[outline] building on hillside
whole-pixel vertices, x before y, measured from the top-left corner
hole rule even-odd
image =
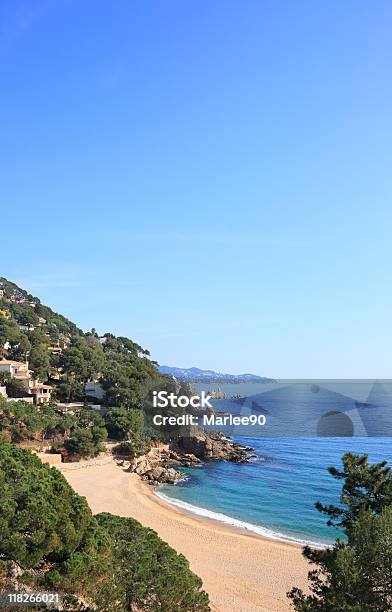
[[[52,369],[50,377],[53,380],[61,381],[64,377],[63,373],[63,369],[62,367],[58,367]]]
[[[14,398],[7,398],[7,402],[11,403],[12,402],[17,402],[22,401],[26,403],[32,404],[34,403],[34,399],[33,396],[29,395],[29,396]]]
[[[101,385],[97,380],[92,380],[94,381],[89,381],[85,384],[85,388],[84,388],[86,396],[93,397],[101,401],[104,397],[105,393]]]
[[[65,350],[71,343],[71,338],[65,334],[60,333],[59,336],[59,342]]]
[[[0,284],[0,299],[4,298],[5,294],[5,289],[3,284]]]
[[[24,332],[29,331],[34,331],[35,329],[34,325],[30,324],[31,325],[19,324],[18,325],[19,329]]]
[[[85,407],[85,403],[81,402],[56,402],[56,411],[62,414],[69,414],[67,413],[73,414],[78,411],[79,411]],[[97,412],[99,412],[102,410],[102,406],[97,404],[93,404],[89,403],[88,408]]]
[[[63,349],[61,347],[58,342],[56,345],[50,345],[47,350],[51,353],[56,354],[61,354]]]
[[[40,326],[43,325],[45,325],[47,322],[48,321],[44,318],[40,316],[38,318],[38,322]]]
[[[6,387],[4,386],[0,386],[0,397],[2,397],[6,399],[8,398],[7,391],[6,392]]]
[[[33,379],[32,372],[28,367],[28,362],[19,362],[11,360],[0,360],[0,373],[3,372],[9,375],[12,379],[20,382],[26,390],[28,395],[32,397],[37,405],[38,404],[49,403],[51,399],[51,393],[52,387],[42,383],[37,379]],[[25,398],[17,398],[21,400]]]
[[[4,372],[9,374],[12,378],[16,378],[21,375],[25,375],[31,372],[28,368],[28,362],[19,362],[12,360],[0,360],[0,372]]]
[[[11,302],[21,304],[25,302],[25,298],[23,298],[23,296],[14,293],[14,294],[9,297],[11,298],[9,298]]]
[[[50,403],[51,397],[51,393],[52,387],[44,384],[34,380],[34,385],[31,387],[30,392],[33,395],[35,403],[37,405]]]

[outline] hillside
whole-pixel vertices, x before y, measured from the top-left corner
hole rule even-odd
[[[185,380],[189,382],[204,382],[209,383],[213,382],[220,383],[230,383],[235,384],[249,382],[256,382],[258,383],[271,382],[272,379],[251,374],[243,374],[235,375],[217,372],[210,370],[204,370],[193,367],[189,369],[159,365],[159,371],[161,374],[174,376],[180,380]]]
[[[145,394],[147,386],[159,375],[155,363],[149,359],[149,352],[127,337],[117,337],[110,333],[99,336],[93,328],[88,334],[80,330],[76,324],[41,303],[39,299],[5,278],[0,278],[0,358],[23,362],[27,360],[35,378],[53,387],[53,398],[62,401],[84,401],[90,390],[85,388],[87,382],[98,381],[99,387],[90,386],[92,397],[96,397],[97,391],[101,403],[113,406],[140,406]]]
[[[202,582],[190,569],[187,560],[159,538],[153,530],[144,527],[134,519],[121,517],[106,513],[93,516],[85,498],[78,495],[69,485],[59,471],[44,464],[30,452],[0,441],[0,489],[1,511],[0,568],[0,588],[2,592],[48,591],[57,593],[64,598],[62,610],[77,611],[98,610],[102,612],[125,612],[131,610],[183,612],[209,612],[208,596],[202,589]],[[22,609],[9,606],[8,610]]]
[[[67,318],[41,303],[39,299],[5,278],[0,278],[0,503],[2,520],[0,551],[0,586],[3,590],[48,589],[62,593],[67,601],[66,610],[98,609],[107,612],[118,610],[163,610],[205,612],[209,610],[208,597],[202,590],[201,580],[190,571],[188,563],[153,532],[133,520],[106,514],[93,517],[86,501],[75,493],[56,469],[51,469],[30,452],[21,447],[58,453],[65,462],[98,456],[103,450],[108,436],[120,443],[114,451],[132,458],[148,451],[152,442],[146,431],[145,415],[149,407],[149,395],[155,384],[173,384],[160,375],[148,352],[130,339],[109,333],[99,336],[94,329],[86,334]],[[99,393],[101,409],[96,410],[87,402]]]

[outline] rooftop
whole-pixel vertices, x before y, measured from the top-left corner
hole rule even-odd
[[[0,360],[0,365],[11,365],[22,366],[27,367],[28,364],[25,362],[20,362],[12,360]]]

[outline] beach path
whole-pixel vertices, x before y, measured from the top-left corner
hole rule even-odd
[[[306,588],[309,565],[302,556],[300,547],[269,539],[191,514],[158,498],[149,486],[142,482],[137,475],[128,473],[113,460],[106,464],[74,469],[60,468],[70,484],[78,493],[86,497],[93,513],[106,512],[135,518],[145,526],[153,529],[178,552],[184,554],[189,561],[192,570],[202,578],[204,588],[209,594],[213,610],[221,612],[247,612],[266,611],[280,612],[292,609],[285,593],[294,585]]]

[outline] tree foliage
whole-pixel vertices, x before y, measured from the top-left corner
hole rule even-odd
[[[122,407],[119,408],[114,408],[107,413],[105,417],[105,425],[108,431],[109,436],[118,440],[127,440],[132,435],[143,434],[144,422],[143,413],[137,409],[129,409]]]
[[[113,552],[113,577],[118,610],[138,609],[147,612],[206,612],[210,609],[208,603],[208,596],[202,589],[202,580],[190,571],[188,562],[183,556],[178,554],[167,544],[160,539],[155,531],[143,527],[134,519],[118,517],[105,513],[96,516],[99,525],[105,528],[111,535],[114,541]]]
[[[54,433],[56,427],[61,420],[61,417],[55,413],[53,406],[49,405],[43,405],[39,406],[22,401],[7,402],[2,398],[0,398],[0,431],[7,434],[9,440],[16,443],[26,440],[38,439],[42,440]]]
[[[311,595],[305,595],[299,588],[294,588],[289,594],[297,611],[332,612],[386,612],[392,609],[392,474],[386,462],[369,465],[367,455],[360,456],[348,453],[343,456],[343,467],[342,471],[330,466],[329,471],[333,477],[343,481],[339,506],[316,504],[317,509],[328,516],[328,525],[343,528],[347,541],[337,540],[333,547],[325,550],[315,550],[305,546],[304,555],[316,568],[309,573]]]
[[[147,612],[205,612],[209,610],[208,597],[202,590],[201,580],[190,571],[188,561],[159,538],[155,532],[142,526],[135,520],[104,514],[93,517],[85,499],[73,491],[59,471],[44,464],[33,454],[9,444],[0,443],[0,562],[16,562],[25,572],[19,579],[37,590],[47,588],[74,595],[74,604],[66,609],[76,610],[81,596],[94,609],[104,612],[124,612],[138,609]],[[0,577],[0,586],[5,579]]]
[[[75,493],[60,472],[41,463],[39,459],[31,453],[13,445],[1,443],[0,448],[0,502],[1,506],[0,519],[0,559],[13,561],[22,567],[30,578],[43,586],[54,586],[65,590],[78,591],[83,587],[88,592],[94,592],[96,579],[106,575],[111,558],[110,538],[105,530],[99,526],[93,517],[85,499]],[[39,571],[36,575],[31,570]]]
[[[37,405],[21,401],[8,402],[0,397],[0,431],[3,435],[3,439],[17,443],[29,440],[30,441],[49,442],[57,450],[65,449],[73,459],[93,457],[104,450],[104,443],[107,437],[107,433],[102,417],[94,411],[87,409],[83,409],[72,414],[62,414],[56,411],[54,406],[50,404]]]
[[[0,300],[0,307],[10,312],[11,318],[0,318],[0,356],[20,361],[28,360],[34,375],[44,382],[48,382],[56,388],[56,397],[61,401],[83,401],[85,394],[85,383],[92,380],[99,380],[105,393],[104,404],[115,407],[141,408],[151,386],[159,377],[156,365],[149,357],[149,352],[128,338],[107,333],[101,341],[95,329],[85,334],[73,323],[66,318],[40,303],[39,299],[32,296],[11,282],[1,277],[0,281],[5,288],[5,298]],[[62,351],[53,351],[50,347],[55,343]],[[31,330],[20,329],[19,325],[33,326]],[[12,297],[20,301],[10,301]]]
[[[65,439],[63,444],[57,444],[56,448],[61,450],[62,448],[66,450],[68,454],[72,459],[76,459],[94,457],[106,449],[104,443],[107,438],[107,431],[105,427],[104,421],[101,415],[85,406],[81,409],[76,410],[74,415],[67,414],[62,416],[60,426],[65,434]]]

